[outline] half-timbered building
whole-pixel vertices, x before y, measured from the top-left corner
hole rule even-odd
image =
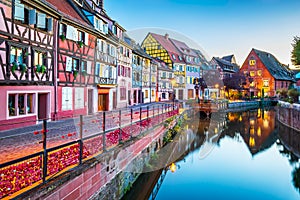
[[[61,13],[62,17],[58,24],[57,53],[57,79],[55,84],[57,85],[57,117],[60,118],[70,117],[78,115],[84,115],[96,111],[93,105],[94,99],[93,95],[94,77],[94,66],[95,44],[96,39],[94,29],[83,15],[75,9],[76,4],[74,2],[66,0],[46,0]]]
[[[158,58],[164,62],[173,70],[174,74],[174,81],[172,81],[173,86],[174,88],[174,92],[173,97],[182,100],[186,99],[186,87],[185,80],[186,74],[185,63],[184,59],[182,55],[177,49],[171,41],[168,34],[162,35],[161,35],[154,33],[148,33],[143,42],[142,41],[142,46],[145,50],[147,54],[148,54],[154,58]]]
[[[55,57],[55,35],[57,27],[57,21],[61,16],[54,8],[43,2],[34,0],[33,1],[23,0],[1,0],[0,5],[0,97],[4,109],[0,109],[0,130],[9,128],[33,124],[40,120],[49,119],[55,114],[55,98],[54,77],[56,60]],[[10,125],[13,121],[15,124]]]
[[[120,26],[107,15],[103,7],[103,1],[97,1],[87,0],[82,2],[82,11],[94,28],[98,32],[97,37],[97,42],[95,54],[95,79],[94,81],[97,92],[96,98],[97,102],[97,111],[103,111],[115,109],[117,108],[117,70],[118,50],[119,40],[123,37],[123,33],[124,29]]]

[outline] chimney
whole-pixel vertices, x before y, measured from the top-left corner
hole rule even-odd
[[[165,39],[169,40],[167,39],[169,39],[169,34],[167,32],[165,35]]]

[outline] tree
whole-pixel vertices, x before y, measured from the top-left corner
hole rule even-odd
[[[225,87],[226,85],[226,91],[229,95],[229,90],[238,90],[239,92],[240,93],[243,89],[244,91],[246,84],[247,86],[247,81],[250,82],[254,81],[250,79],[253,79],[249,77],[247,77],[242,73],[238,72],[234,74],[233,73],[232,77],[228,77],[223,80],[224,84]]]
[[[291,53],[291,59],[292,63],[296,66],[299,66],[300,64],[300,37],[296,36],[295,35],[292,45],[293,49]]]

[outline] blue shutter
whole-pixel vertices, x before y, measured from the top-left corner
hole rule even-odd
[[[35,9],[31,9],[30,11],[29,9],[29,20],[28,18],[29,25],[33,25],[36,24],[36,10]]]
[[[47,18],[47,31],[50,32],[53,30],[53,19],[51,18]]]
[[[40,13],[38,13],[37,16],[37,27],[40,28],[45,29],[46,27],[46,14]]]
[[[15,8],[14,19],[24,21],[24,5],[20,3],[20,0],[15,0]]]

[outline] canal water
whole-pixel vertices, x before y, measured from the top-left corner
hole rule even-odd
[[[265,108],[240,112],[221,114],[214,116],[210,119],[200,119],[194,116],[186,121],[182,126],[182,131],[173,139],[172,154],[173,160],[168,160],[165,167],[158,167],[141,175],[123,199],[233,199],[283,199],[287,200],[300,199],[299,186],[300,188],[300,167],[299,163],[300,151],[300,133],[286,127],[277,122],[275,117],[276,111],[272,108]],[[155,156],[159,159],[160,155]]]

